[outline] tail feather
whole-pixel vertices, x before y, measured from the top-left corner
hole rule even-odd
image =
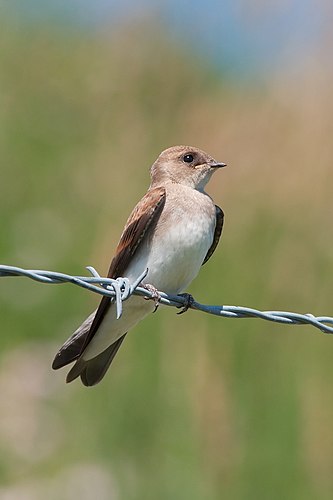
[[[52,364],[52,368],[56,370],[65,366],[69,364],[78,359],[82,352],[82,351],[86,336],[91,328],[91,325],[96,314],[95,310],[80,326],[63,345],[58,352],[55,357]]]
[[[91,386],[95,385],[101,381],[107,371],[126,335],[126,333],[117,340],[104,351],[100,354],[89,360],[84,360],[81,356],[76,362],[69,372],[66,379],[67,383],[71,382],[80,376],[83,384],[86,386]]]

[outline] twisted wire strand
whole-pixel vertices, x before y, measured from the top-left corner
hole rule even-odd
[[[148,273],[148,268],[139,276],[135,283],[131,284],[127,278],[120,278],[114,279],[101,277],[93,267],[89,266],[87,268],[92,276],[74,276],[62,273],[42,270],[30,270],[8,265],[0,265],[0,277],[6,277],[21,276],[29,278],[42,283],[53,284],[71,283],[78,286],[101,295],[109,296],[115,301],[117,312],[117,319],[121,318],[122,310],[122,303],[132,295],[140,295],[151,299],[155,298],[153,293],[139,285]],[[247,307],[223,305],[205,305],[194,301],[189,304],[189,308],[217,316],[228,318],[255,318],[285,324],[301,325],[308,324],[320,330],[324,333],[333,334],[333,321],[333,317],[327,316],[315,316],[309,313],[303,314],[284,311],[261,311]],[[184,297],[180,295],[171,295],[163,292],[159,292],[160,298],[160,303],[168,306],[180,308],[188,305],[188,300]]]

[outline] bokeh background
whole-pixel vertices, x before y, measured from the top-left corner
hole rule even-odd
[[[234,1],[138,2],[14,0],[0,5],[0,138],[1,163],[0,200],[0,263],[80,274],[90,265],[105,273],[127,215],[149,184],[149,167],[162,148],[181,143],[199,146],[229,166],[215,177],[208,190],[227,215],[222,243],[189,290],[201,303],[231,304],[332,315],[333,230],[332,226],[333,152],[332,4],[326,0]],[[141,500],[332,499],[333,487],[333,339],[307,326],[282,326],[256,320],[219,319],[191,311],[179,318],[173,309],[162,309],[137,327],[126,340],[103,383],[89,390],[78,383],[64,385],[65,371],[51,372],[51,361],[56,350],[98,302],[98,297],[68,285],[46,286],[19,277],[0,281],[1,354],[0,361],[0,500],[79,499]]]

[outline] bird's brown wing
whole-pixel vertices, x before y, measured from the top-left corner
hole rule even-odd
[[[108,277],[115,278],[123,275],[131,260],[140,246],[144,237],[149,237],[155,226],[164,207],[166,195],[164,187],[157,187],[159,188],[150,189],[133,210],[126,224],[122,234],[109,270]],[[59,350],[54,359],[52,365],[53,369],[58,369],[78,359],[97,331],[103,319],[111,304],[110,298],[103,297],[96,312],[92,313],[86,320],[73,334]],[[106,352],[101,354],[98,360],[95,358],[94,363],[90,362],[88,373],[82,359],[82,363],[78,362],[72,369],[68,376],[68,381],[72,380],[78,376],[83,371],[87,372],[82,379],[86,385],[90,385],[99,381],[104,374],[106,370],[105,366],[108,367],[119,348],[126,334],[108,348]],[[88,378],[92,373],[94,376],[94,381],[88,384]],[[98,368],[99,374],[96,373]]]
[[[154,229],[165,204],[166,194],[164,187],[158,187],[149,190],[136,206],[132,212],[127,222],[117,247],[116,252],[109,268],[108,277],[115,278],[122,276],[141,244],[144,238],[148,236]],[[81,355],[97,331],[104,317],[110,306],[111,302],[110,298],[104,296],[100,303],[90,329],[82,346]]]
[[[213,254],[219,242],[222,233],[224,218],[224,214],[222,210],[219,206],[215,205],[216,211],[216,224],[215,228],[213,241],[211,246],[208,251],[202,264],[203,265],[208,261]]]
[[[112,261],[110,267],[108,277],[115,278],[121,276],[128,266],[132,258],[139,247],[144,237],[155,227],[164,206],[166,197],[166,193],[164,187],[158,187],[149,190],[136,206],[127,221],[116,250],[115,256]]]

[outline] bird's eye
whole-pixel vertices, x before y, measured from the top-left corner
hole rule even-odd
[[[194,158],[192,154],[186,154],[185,156],[184,154],[183,160],[184,162],[189,163],[193,162]]]

